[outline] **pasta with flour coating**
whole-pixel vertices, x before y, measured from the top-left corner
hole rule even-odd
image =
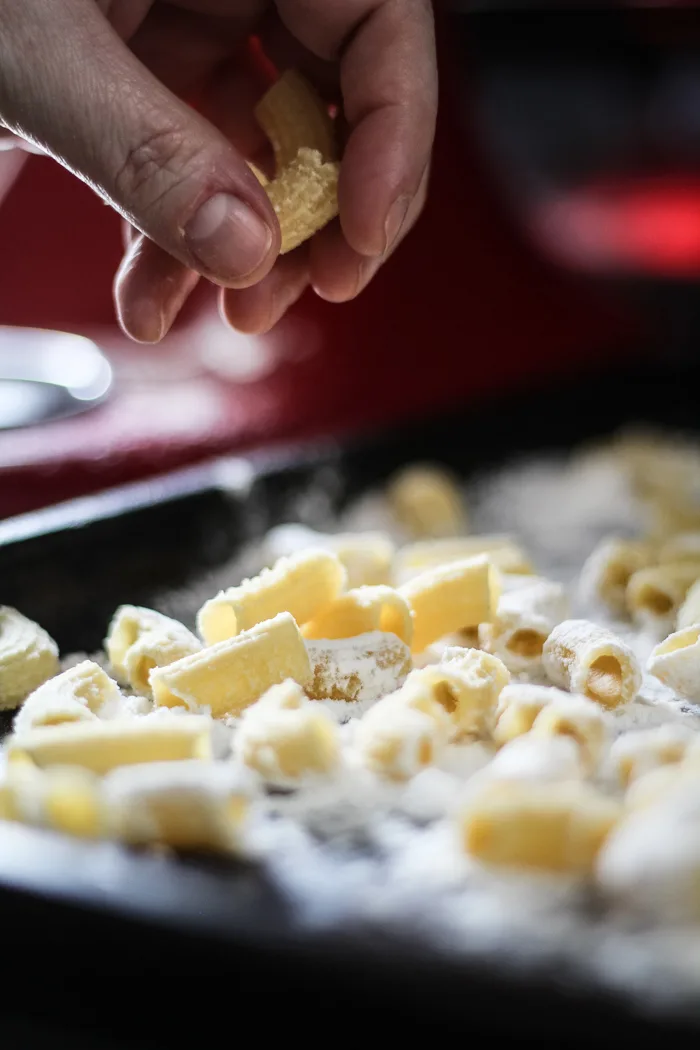
[[[270,620],[265,621],[240,634],[166,666],[150,671],[150,681],[156,706],[178,707],[183,706],[193,710],[208,707],[214,717],[240,714],[242,710],[257,700],[272,686],[290,677],[301,684],[309,682],[312,676],[309,657],[297,625],[289,613],[281,613]]]
[[[11,710],[17,708],[25,698],[59,670],[58,646],[40,626],[10,606],[0,606],[0,710]]]
[[[655,769],[680,763],[684,758],[690,742],[695,734],[687,726],[671,723],[649,729],[629,732],[622,735],[613,743],[610,753],[611,764],[623,786],[627,787],[634,781]]]
[[[14,732],[20,732],[35,727],[56,725],[69,722],[94,720],[106,708],[118,713],[122,695],[117,685],[100,666],[92,661],[82,662],[50,679],[31,694],[23,704],[14,721]]]
[[[309,548],[323,548],[335,553],[346,570],[348,588],[353,589],[362,586],[390,585],[392,581],[392,568],[396,545],[386,533],[377,531],[349,532],[334,534],[321,533],[301,525],[288,524],[275,527],[265,537],[264,550],[270,561],[274,562],[281,557],[289,557]]]
[[[495,570],[487,557],[479,556],[426,571],[400,587],[399,592],[406,600],[413,613],[414,632],[412,649],[414,653],[420,653],[432,643],[461,629],[475,626],[493,620],[499,595],[499,584]]]
[[[599,705],[583,697],[569,696],[555,698],[538,713],[532,725],[531,732],[535,737],[567,736],[574,740],[580,749],[580,755],[583,766],[590,772],[595,770],[601,758],[608,736],[608,729],[604,714]]]
[[[644,541],[618,537],[611,537],[601,541],[588,558],[582,569],[579,584],[580,590],[585,600],[591,600],[606,607],[617,615],[625,614],[627,607],[627,586],[632,575],[652,565],[655,559],[655,550],[653,544]]]
[[[246,710],[236,731],[234,743],[234,753],[244,764],[257,772],[269,783],[283,787],[297,784],[303,777],[328,774],[340,765],[340,747],[338,725],[321,705],[308,699],[296,682],[288,681],[271,688],[260,700]]]
[[[502,594],[499,600],[494,621],[480,625],[478,635],[481,647],[499,658],[511,672],[532,671],[540,665],[545,642],[555,626],[566,618],[569,612],[566,592],[562,585],[548,580],[533,578],[532,582]]]
[[[673,620],[684,600],[690,587],[700,577],[700,562],[691,562],[668,563],[640,570],[630,577],[627,588],[627,606],[632,618],[643,626],[662,627]]]
[[[401,547],[397,553],[394,562],[394,573],[398,584],[406,583],[424,571],[447,565],[453,562],[482,555],[486,555],[499,572],[516,576],[529,576],[535,571],[532,562],[523,550],[509,535],[476,535],[463,537],[418,541]]]
[[[653,649],[647,664],[648,672],[669,687],[682,698],[694,701],[700,700],[700,625],[685,628],[672,634]]]
[[[393,634],[410,646],[413,635],[412,611],[405,597],[396,590],[386,586],[366,587],[351,590],[335,599],[331,604],[320,610],[318,614],[303,627],[302,634],[309,639],[328,639],[347,638],[376,631]]]
[[[118,677],[140,695],[150,696],[149,672],[155,667],[163,666],[199,651],[202,647],[200,640],[182,624],[152,609],[127,605],[118,608],[110,624],[105,642],[105,649],[111,665]]]
[[[311,670],[306,692],[312,699],[329,699],[353,702],[375,700],[395,690],[403,681],[412,667],[410,648],[395,635],[377,631],[348,638],[309,640],[306,645]]]
[[[290,613],[299,625],[305,624],[336,599],[346,585],[346,573],[338,557],[329,551],[312,549],[278,561],[273,568],[263,570],[259,575],[221,593],[204,604],[197,616],[198,629],[208,646],[232,638],[262,622],[271,620],[280,613]]]
[[[621,812],[620,804],[577,780],[560,782],[553,791],[550,782],[486,781],[480,791],[474,793],[458,817],[458,825],[464,847],[469,854],[485,864],[584,875],[593,870],[597,856],[619,819]]]
[[[570,694],[550,686],[544,686],[532,683],[513,683],[506,686],[500,694],[495,714],[496,721],[493,735],[494,741],[499,747],[531,731],[537,717],[544,708],[556,700],[567,702],[570,698]]]
[[[466,513],[460,490],[451,473],[444,468],[432,465],[415,465],[406,468],[390,479],[386,492],[389,504],[401,526],[414,538],[432,538],[456,536],[466,531]]]
[[[608,709],[634,700],[641,686],[641,673],[635,654],[614,633],[587,620],[567,620],[557,626],[549,636],[543,650],[543,665],[548,678],[556,685],[587,697]]]

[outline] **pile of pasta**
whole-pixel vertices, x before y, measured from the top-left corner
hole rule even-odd
[[[16,710],[0,784],[0,817],[90,838],[185,849],[242,850],[249,813],[273,794],[321,785],[351,767],[400,788],[451,751],[480,742],[490,759],[456,794],[449,818],[466,857],[481,866],[562,874],[595,881],[611,898],[700,916],[700,739],[695,722],[672,721],[650,729],[616,732],[616,714],[635,703],[644,677],[639,660],[612,621],[636,621],[659,635],[645,669],[685,701],[700,701],[700,514],[693,510],[700,463],[676,448],[636,440],[614,448],[652,524],[642,538],[608,537],[591,553],[581,574],[581,590],[602,610],[599,622],[571,617],[571,597],[561,583],[538,575],[525,549],[510,535],[469,535],[466,507],[455,479],[439,466],[409,466],[389,481],[384,494],[395,528],[389,532],[319,533],[300,526],[278,526],[265,539],[270,564],[258,574],[214,595],[201,606],[194,630],[153,609],[122,605],[108,627],[103,656],[61,669],[57,646],[42,628],[8,606],[0,609],[0,707]],[[231,729],[225,754],[215,753],[213,729],[218,721]],[[333,702],[350,718],[349,729],[333,711]]]

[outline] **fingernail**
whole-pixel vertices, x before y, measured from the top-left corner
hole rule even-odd
[[[386,253],[391,247],[399,234],[405,220],[408,209],[410,204],[411,198],[405,194],[396,199],[389,209],[384,227],[385,233],[385,241],[384,252]]]
[[[203,204],[187,224],[184,231],[187,244],[204,269],[215,278],[224,281],[236,281],[248,276],[262,264],[272,245],[272,230],[247,204],[231,194],[218,193]]]

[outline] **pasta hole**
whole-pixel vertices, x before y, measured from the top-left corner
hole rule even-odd
[[[433,760],[433,747],[431,741],[427,739],[422,739],[418,748],[418,761],[421,766],[426,766],[431,764]]]
[[[620,663],[615,657],[606,655],[600,657],[591,664],[587,682],[586,694],[589,698],[606,705],[614,705],[619,698],[622,690],[622,669]]]
[[[507,649],[515,655],[530,659],[539,657],[542,653],[545,640],[544,636],[532,629],[523,628],[515,631],[507,643]]]
[[[139,661],[135,671],[135,681],[140,687],[147,688],[149,684],[149,672],[157,666],[156,661],[148,657],[144,657]]]
[[[448,714],[452,714],[457,710],[458,702],[453,692],[445,682],[441,682],[434,687],[434,698]]]
[[[656,587],[648,585],[640,592],[638,599],[640,606],[657,616],[664,616],[671,612],[674,606],[674,601],[668,594]]]

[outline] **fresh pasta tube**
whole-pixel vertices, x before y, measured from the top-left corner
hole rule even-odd
[[[412,666],[410,650],[396,635],[375,631],[350,638],[326,640],[308,640],[306,645],[311,668],[311,682],[305,689],[311,699],[332,699],[352,702],[376,700],[392,692],[402,683]]]
[[[479,556],[426,571],[398,589],[412,609],[414,626],[413,651],[419,653],[432,643],[463,628],[468,628],[493,619],[499,595],[499,585],[495,570],[487,557]]]
[[[504,687],[500,694],[495,715],[494,741],[499,747],[531,731],[537,717],[544,708],[556,700],[565,701],[570,699],[570,694],[556,688],[529,683],[513,683]]]
[[[695,625],[673,633],[653,649],[647,664],[648,672],[666,685],[685,700],[700,701],[700,625]]]
[[[449,713],[437,699],[430,684],[413,680],[410,685],[406,684],[401,690],[381,700],[366,713],[358,725],[355,737],[355,746],[364,764],[379,775],[398,781],[407,780],[435,762],[443,752],[453,731],[453,722]]]
[[[426,570],[436,568],[479,555],[486,555],[499,572],[513,576],[530,576],[535,571],[532,562],[519,545],[510,536],[494,535],[471,536],[417,541],[401,547],[395,557],[394,570],[397,583],[402,585]]]
[[[582,779],[584,773],[580,748],[576,741],[570,737],[559,735],[536,736],[531,733],[526,733],[511,740],[499,750],[480,776],[484,779],[492,777],[500,781],[509,780],[561,781]]]
[[[341,763],[338,725],[322,706],[308,699],[298,684],[292,681],[287,681],[273,687],[257,702],[246,710],[236,731],[234,753],[246,765],[262,776],[267,782],[277,786],[293,786],[309,775],[323,775],[331,773]]]
[[[513,672],[531,671],[540,665],[544,644],[554,627],[568,616],[568,602],[564,588],[556,582],[534,578],[532,583],[504,593],[500,597],[493,623],[479,625],[479,641],[482,648],[495,655]]]
[[[249,806],[249,789],[231,767],[223,763],[192,759],[185,761],[164,761],[117,769],[107,775],[103,783],[103,797],[107,835],[133,845],[159,844],[179,849],[229,852],[236,848],[240,838],[240,831]]]
[[[233,637],[283,612],[291,614],[300,626],[310,621],[326,606],[332,603],[344,588],[346,581],[345,570],[337,557],[328,550],[309,550],[286,559],[281,559],[270,569],[265,569],[257,576],[220,593],[205,603],[197,617],[198,629],[208,646]]]
[[[28,619],[15,609],[7,606],[0,606],[0,710],[11,710],[17,708],[25,698],[59,670],[58,649],[55,643],[39,625]]]
[[[451,714],[458,733],[483,735],[491,732],[497,703],[502,690],[510,682],[510,672],[498,658],[475,649],[448,647],[442,655],[441,663],[412,672],[408,680],[434,683],[432,687],[440,701]],[[450,704],[446,698],[452,697]]]
[[[415,464],[402,470],[391,478],[387,487],[387,497],[391,508],[397,520],[409,535],[418,539],[456,536],[466,531],[466,515],[462,496],[457,483],[450,472],[440,466]]]
[[[397,590],[386,586],[367,587],[348,591],[320,610],[316,617],[306,623],[301,632],[307,639],[338,639],[378,631],[394,634],[409,646],[413,635],[412,613],[407,601]]]
[[[687,593],[684,601],[678,611],[676,626],[677,630],[689,627],[695,624],[700,624],[700,580],[694,582]]]
[[[5,788],[8,805],[6,818],[82,838],[93,839],[101,835],[103,828],[103,813],[99,779],[95,774],[77,766],[57,766],[47,769],[41,769],[30,762],[10,762],[6,774]]]
[[[151,609],[127,605],[118,608],[110,624],[105,642],[105,649],[112,668],[118,677],[140,695],[150,696],[149,672],[155,667],[163,666],[201,650],[201,642],[181,623]]]
[[[42,727],[11,736],[7,746],[8,762],[31,761],[40,768],[55,766],[78,766],[101,775],[119,766],[193,758],[211,758],[210,720],[204,717],[184,715],[170,718],[140,718],[103,721],[70,723],[53,727]]]
[[[271,686],[291,678],[303,685],[311,679],[311,667],[303,639],[293,618],[289,613],[281,613],[271,619],[264,621],[236,636],[213,645],[167,666],[151,671],[150,678],[155,704],[159,706],[184,706],[192,710],[208,706],[213,717],[238,714],[261,697]]]
[[[324,534],[298,524],[285,524],[273,528],[266,534],[263,545],[264,554],[272,563],[282,557],[289,557],[310,548],[329,550],[336,554],[346,571],[348,588],[353,589],[363,586],[389,585],[392,581],[392,567],[396,545],[386,533],[375,531],[352,533]]]
[[[612,708],[632,701],[638,693],[642,679],[637,660],[632,650],[608,630],[585,620],[567,620],[556,627],[549,636],[543,651],[543,662],[545,673],[554,684],[585,696],[607,708]]]
[[[104,708],[118,709],[122,695],[117,685],[100,666],[92,661],[86,660],[48,680],[30,695],[24,703],[15,718],[14,729],[18,733],[35,727],[56,725],[69,722],[94,720]]]
[[[603,605],[612,612],[619,615],[625,612],[627,607],[627,586],[632,574],[653,565],[655,552],[652,544],[644,541],[617,537],[603,539],[593,551],[582,568],[580,579],[580,589],[584,598]]]
[[[481,790],[473,794],[459,816],[459,827],[465,851],[485,864],[584,875],[592,871],[598,854],[618,821],[621,809],[620,805],[581,782],[574,780],[561,782],[554,791],[550,782],[486,781]]]
[[[676,765],[683,760],[694,733],[684,725],[670,723],[649,729],[626,733],[619,737],[613,744],[610,751],[610,762],[621,784],[626,788],[634,781],[659,768]]]
[[[271,86],[257,105],[255,112],[256,118],[273,148],[278,173],[294,161],[300,148],[305,147],[319,152],[324,160],[335,160],[337,156],[333,126],[327,107],[306,79],[295,70],[288,70]]]
[[[640,570],[631,576],[628,583],[626,596],[628,609],[633,619],[643,625],[657,626],[665,623],[676,614],[683,602],[690,587],[700,576],[700,562],[691,562],[668,563]]]
[[[565,699],[561,697],[555,698],[538,713],[533,722],[531,733],[536,737],[567,736],[574,740],[579,747],[582,764],[589,771],[595,770],[601,758],[608,736],[607,726],[604,715],[598,704],[581,697],[569,696]]]

